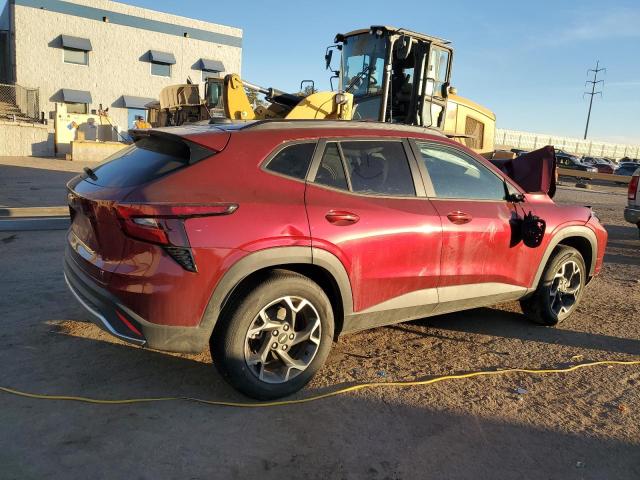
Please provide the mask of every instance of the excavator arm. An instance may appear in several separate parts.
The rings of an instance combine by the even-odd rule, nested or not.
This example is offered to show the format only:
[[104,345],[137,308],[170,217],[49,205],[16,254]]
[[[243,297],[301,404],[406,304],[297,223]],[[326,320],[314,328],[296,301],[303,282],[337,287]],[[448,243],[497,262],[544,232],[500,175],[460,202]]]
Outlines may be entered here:
[[[292,95],[270,88],[263,88],[244,81],[236,74],[230,74],[225,76],[223,84],[223,101],[225,117],[234,120],[250,120],[275,118],[296,119],[318,119],[351,120],[353,111],[353,95],[349,93],[333,92],[318,92],[305,96]],[[257,106],[254,110],[245,88],[265,95],[270,104],[266,106]]]

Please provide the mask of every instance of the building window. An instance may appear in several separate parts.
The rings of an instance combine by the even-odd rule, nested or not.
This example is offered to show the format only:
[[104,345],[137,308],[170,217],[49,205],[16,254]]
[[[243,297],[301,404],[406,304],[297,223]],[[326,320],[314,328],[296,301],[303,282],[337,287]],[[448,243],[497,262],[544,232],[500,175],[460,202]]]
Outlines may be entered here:
[[155,76],[170,77],[171,75],[171,64],[169,64],[158,62],[151,62],[151,74]]
[[64,58],[64,62],[67,63],[81,65],[88,65],[88,51],[70,48],[64,48],[63,51]]
[[67,110],[67,113],[78,114],[88,114],[88,104],[84,103],[70,102],[65,102]]

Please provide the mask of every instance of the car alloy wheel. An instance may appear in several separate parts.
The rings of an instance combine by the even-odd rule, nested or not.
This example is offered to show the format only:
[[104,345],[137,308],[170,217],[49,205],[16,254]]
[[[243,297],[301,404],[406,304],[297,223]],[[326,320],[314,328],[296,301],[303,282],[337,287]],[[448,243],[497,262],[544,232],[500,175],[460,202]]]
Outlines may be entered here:
[[249,370],[261,381],[274,384],[287,382],[300,374],[308,368],[318,352],[322,334],[320,316],[315,306],[307,299],[297,296],[283,296],[263,307],[253,320],[246,333],[244,345],[244,359]]
[[550,300],[550,308],[558,317],[562,317],[569,313],[576,305],[582,286],[582,272],[576,261],[570,260],[561,264],[554,276],[549,290]]

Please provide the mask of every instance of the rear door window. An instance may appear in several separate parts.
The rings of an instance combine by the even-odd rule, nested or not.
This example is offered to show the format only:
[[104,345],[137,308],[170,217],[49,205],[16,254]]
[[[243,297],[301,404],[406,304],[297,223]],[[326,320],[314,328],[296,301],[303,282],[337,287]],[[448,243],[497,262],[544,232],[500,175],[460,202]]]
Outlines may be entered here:
[[266,165],[266,169],[273,172],[299,179],[305,178],[312,159],[316,144],[314,141],[309,143],[298,143],[290,145],[279,151]]
[[168,139],[157,137],[140,138],[133,145],[118,152],[110,157],[103,163],[92,169],[95,178],[86,177],[86,181],[105,187],[125,187],[139,185],[156,179],[187,166],[191,163],[191,150],[188,144],[178,140]]
[[340,143],[348,175],[353,192],[366,194],[390,196],[415,196],[416,194],[413,178],[407,156],[401,141],[345,141]]
[[326,145],[321,162],[315,177],[315,183],[339,189],[349,190],[339,150],[336,142],[331,142]]

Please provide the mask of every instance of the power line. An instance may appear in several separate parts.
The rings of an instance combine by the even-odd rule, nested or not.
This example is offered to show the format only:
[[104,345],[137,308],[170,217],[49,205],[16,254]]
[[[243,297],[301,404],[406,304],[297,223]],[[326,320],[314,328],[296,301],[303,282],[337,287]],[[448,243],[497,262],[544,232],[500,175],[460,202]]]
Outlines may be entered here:
[[583,97],[589,94],[590,98],[589,106],[585,129],[584,138],[586,141],[588,131],[593,101],[593,97],[598,94],[602,99],[602,90],[596,92],[596,85],[601,83],[604,87],[604,80],[597,80],[598,74],[602,71],[606,71],[606,68],[599,68],[599,61],[596,61],[596,69],[590,69],[586,72],[588,76],[590,72],[594,72],[593,80],[589,80],[585,82],[585,87],[589,84],[591,84],[591,92],[583,92]]

